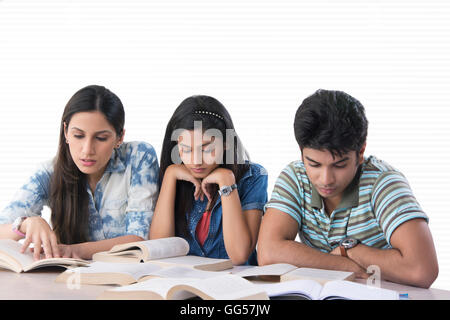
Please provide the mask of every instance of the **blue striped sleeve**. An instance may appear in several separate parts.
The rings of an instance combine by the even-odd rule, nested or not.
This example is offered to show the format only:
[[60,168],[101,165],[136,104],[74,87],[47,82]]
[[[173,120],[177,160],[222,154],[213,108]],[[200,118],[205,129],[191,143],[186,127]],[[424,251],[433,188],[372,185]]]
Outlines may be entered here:
[[275,184],[270,201],[266,204],[265,209],[274,208],[288,214],[297,222],[300,228],[302,221],[302,209],[304,201],[304,191],[295,171],[294,163],[291,163],[281,172]]
[[391,245],[390,240],[395,229],[403,223],[412,219],[421,218],[428,222],[428,218],[422,209],[414,196],[406,178],[399,172],[392,171],[381,174],[374,186],[371,202],[373,208],[378,222],[384,232],[387,242]]

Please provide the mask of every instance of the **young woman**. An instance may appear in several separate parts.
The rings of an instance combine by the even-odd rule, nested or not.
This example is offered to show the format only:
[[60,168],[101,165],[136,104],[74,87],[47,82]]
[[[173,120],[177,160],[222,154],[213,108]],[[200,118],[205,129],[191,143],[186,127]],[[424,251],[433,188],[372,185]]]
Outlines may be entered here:
[[[158,194],[159,170],[157,156],[152,146],[142,142],[124,143],[124,124],[125,116],[123,106],[119,98],[109,90],[101,86],[92,85],[84,88],[75,93],[66,105],[61,122],[58,153],[54,159],[40,166],[38,170],[16,194],[14,199],[0,214],[0,238],[20,239],[25,238],[22,248],[23,253],[33,242],[35,259],[39,259],[42,247],[45,257],[75,257],[90,259],[95,252],[107,250],[116,244],[147,239],[149,226]],[[45,204],[51,208],[51,226],[40,215]]]
[[234,125],[228,112],[220,102],[210,96],[193,96],[184,100],[174,113],[167,126],[162,148],[160,177],[162,184],[150,231],[150,239],[174,236],[181,236],[190,243],[190,254],[216,258],[230,258],[234,264],[256,264],[256,243],[264,205],[267,200],[267,173],[262,166],[248,161],[245,151],[234,130]]

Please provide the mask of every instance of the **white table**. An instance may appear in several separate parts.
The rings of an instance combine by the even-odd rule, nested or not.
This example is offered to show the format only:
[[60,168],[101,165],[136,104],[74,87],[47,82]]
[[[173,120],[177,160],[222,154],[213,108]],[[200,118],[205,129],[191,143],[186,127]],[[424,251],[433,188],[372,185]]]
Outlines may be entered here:
[[[114,286],[100,285],[82,285],[77,288],[77,286],[64,283],[56,283],[55,278],[65,269],[59,268],[45,268],[31,272],[18,274],[4,269],[0,269],[0,299],[5,300],[30,300],[28,299],[37,300],[91,300],[95,299],[105,290]],[[392,283],[385,281],[381,281],[381,287],[394,290],[400,293],[407,293],[410,300],[450,300],[450,291],[437,289],[426,289]],[[364,283],[364,280],[357,280],[357,282]],[[241,270],[238,266],[234,270]]]

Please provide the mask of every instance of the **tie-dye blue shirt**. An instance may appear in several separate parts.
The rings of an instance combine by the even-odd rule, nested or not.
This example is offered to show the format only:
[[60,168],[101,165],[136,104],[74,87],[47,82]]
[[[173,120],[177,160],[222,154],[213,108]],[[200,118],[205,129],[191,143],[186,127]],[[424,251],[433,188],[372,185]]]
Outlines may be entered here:
[[[147,239],[149,227],[151,222],[159,191],[158,177],[159,173],[158,159],[154,149],[150,144],[142,142],[128,142],[122,144],[119,148],[114,150],[110,160],[102,177],[97,184],[94,195],[86,184],[89,197],[89,241],[96,241],[131,234]],[[48,161],[40,166],[25,185],[16,193],[13,200],[0,214],[0,224],[12,223],[17,217],[41,215],[44,206],[48,206],[51,175],[53,171],[53,161]]]

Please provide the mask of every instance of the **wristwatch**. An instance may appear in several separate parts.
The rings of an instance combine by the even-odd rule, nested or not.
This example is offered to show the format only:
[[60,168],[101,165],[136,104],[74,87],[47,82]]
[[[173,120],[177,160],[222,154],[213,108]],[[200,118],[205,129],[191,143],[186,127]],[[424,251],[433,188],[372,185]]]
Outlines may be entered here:
[[23,237],[27,236],[26,235],[20,231],[20,227],[23,222],[27,217],[17,217],[12,224],[12,231],[19,235]]
[[341,256],[348,257],[347,252],[349,249],[353,248],[360,243],[360,240],[354,238],[348,237],[346,238],[345,238],[340,242],[339,246],[341,254]]
[[237,189],[237,184],[234,184],[230,186],[222,186],[218,191],[220,196],[227,196],[235,189]]

